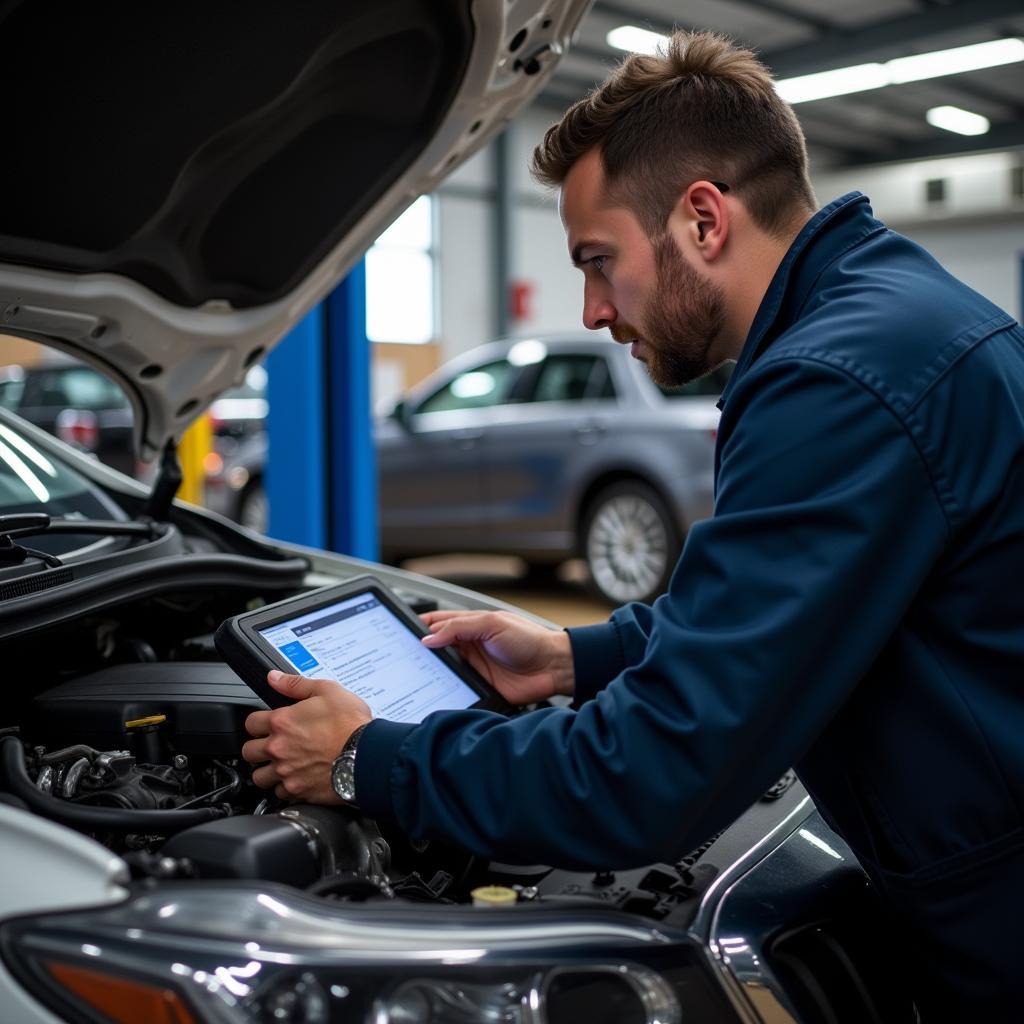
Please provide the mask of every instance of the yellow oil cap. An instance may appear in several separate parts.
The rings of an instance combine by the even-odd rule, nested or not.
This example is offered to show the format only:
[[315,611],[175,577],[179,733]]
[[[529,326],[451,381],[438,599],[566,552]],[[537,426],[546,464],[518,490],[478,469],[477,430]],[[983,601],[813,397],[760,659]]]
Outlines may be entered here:
[[514,889],[504,886],[492,885],[475,888],[470,892],[474,906],[503,906],[517,903],[518,895]]
[[167,716],[163,714],[157,714],[124,722],[125,728],[130,729],[146,726],[163,724],[167,720]]

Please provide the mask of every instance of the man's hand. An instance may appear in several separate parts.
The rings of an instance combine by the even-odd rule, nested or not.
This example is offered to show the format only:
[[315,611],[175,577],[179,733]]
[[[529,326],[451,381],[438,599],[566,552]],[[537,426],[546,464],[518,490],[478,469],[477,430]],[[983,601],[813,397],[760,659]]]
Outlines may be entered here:
[[341,802],[331,787],[331,772],[333,764],[350,734],[359,726],[371,720],[372,712],[364,701],[333,681],[317,680],[271,671],[267,680],[273,688],[284,695],[299,700],[296,704],[272,710],[252,712],[246,719],[245,728],[253,738],[243,745],[241,755],[249,763],[262,765],[253,771],[252,778],[257,786],[267,789],[273,787],[277,796],[283,799],[322,804],[337,804]]
[[575,681],[569,637],[564,631],[550,629],[508,612],[434,611],[420,616],[431,631],[422,641],[425,646],[433,648],[451,646],[510,703],[520,705],[546,699],[556,694],[573,695]]

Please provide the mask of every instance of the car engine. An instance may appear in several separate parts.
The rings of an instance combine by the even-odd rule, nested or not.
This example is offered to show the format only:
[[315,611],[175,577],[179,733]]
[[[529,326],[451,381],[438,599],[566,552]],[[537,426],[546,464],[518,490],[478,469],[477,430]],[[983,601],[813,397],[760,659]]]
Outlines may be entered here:
[[[593,901],[660,920],[694,903],[717,872],[704,858],[710,842],[676,863],[620,872],[567,872],[540,865],[490,863],[439,841],[414,842],[393,827],[366,820],[349,809],[285,803],[255,787],[239,751],[246,738],[246,715],[265,706],[228,666],[217,660],[205,638],[160,652],[138,641],[118,647],[121,659],[131,650],[132,660],[105,665],[44,688],[26,700],[20,726],[0,730],[0,798],[92,836],[125,859],[136,877],[258,880],[290,884],[313,893],[342,900],[403,899],[419,902],[470,903],[479,887],[500,886],[515,893],[516,901]],[[198,654],[207,654],[210,660],[179,660]]]

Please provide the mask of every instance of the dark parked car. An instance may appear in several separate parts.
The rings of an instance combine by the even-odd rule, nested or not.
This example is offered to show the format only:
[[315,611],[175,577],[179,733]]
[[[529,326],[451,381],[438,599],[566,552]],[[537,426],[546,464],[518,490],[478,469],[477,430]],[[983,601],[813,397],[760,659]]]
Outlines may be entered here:
[[269,520],[269,510],[263,478],[268,444],[266,430],[260,430],[238,439],[230,438],[215,438],[213,451],[206,464],[204,504],[212,510],[224,515],[259,533],[266,532]]
[[[611,603],[652,599],[664,589],[690,525],[712,512],[714,436],[719,416],[716,403],[730,372],[728,368],[668,393],[655,386],[637,361],[605,335],[518,339],[481,346],[445,365],[400,402],[391,416],[376,423],[382,551],[387,561],[443,552],[483,552],[520,555],[535,569],[550,569],[571,556],[585,558],[593,590]],[[206,481],[209,506],[260,532],[266,527],[266,499],[261,480],[267,438],[254,434],[221,444]]]
[[89,366],[76,362],[0,368],[0,407],[10,410],[84,451],[95,454],[101,461],[125,473],[134,474],[136,466],[132,436],[132,409],[124,391],[105,375]]
[[[275,1024],[535,1022],[539,1024],[706,1024],[711,1021],[913,1021],[915,1012],[898,985],[903,949],[891,950],[862,870],[789,774],[722,832],[670,863],[589,872],[492,861],[445,842],[415,840],[345,809],[285,803],[254,786],[239,755],[246,717],[261,701],[220,659],[211,634],[227,617],[369,571],[415,607],[502,608],[474,593],[388,567],[261,538],[209,512],[175,502],[175,437],[296,324],[410,200],[491,139],[542,86],[576,29],[586,2],[508,3],[504,0],[401,0],[382,4],[274,3],[166,5],[44,4],[30,0],[0,7],[1,81],[6,96],[5,201],[0,208],[0,321],[7,332],[91,355],[132,397],[136,446],[144,459],[161,458],[152,488],[122,475],[6,410],[0,410],[0,648],[5,682],[0,732],[0,1012],[5,1024]],[[473,891],[494,885],[508,904],[477,906]]]
[[268,407],[266,397],[266,369],[258,364],[249,369],[243,386],[228,391],[211,405],[212,449],[205,459],[205,490],[204,505],[241,523],[248,528],[261,533],[266,531],[268,523],[268,508],[263,482],[263,471],[267,447],[265,424]]

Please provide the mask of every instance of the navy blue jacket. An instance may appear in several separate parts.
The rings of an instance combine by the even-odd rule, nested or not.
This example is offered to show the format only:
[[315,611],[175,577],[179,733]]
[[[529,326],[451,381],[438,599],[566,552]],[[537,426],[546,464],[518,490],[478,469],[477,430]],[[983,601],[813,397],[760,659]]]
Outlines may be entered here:
[[884,896],[903,916],[904,938],[936,971],[947,1010],[960,1005],[995,1016],[1022,943],[1016,929],[1024,902],[1024,333],[1010,316],[946,273],[927,253],[874,219],[866,198],[854,192],[823,208],[796,237],[767,291],[721,404],[714,517],[692,527],[667,593],[650,606],[626,605],[602,625],[571,630],[579,710],[544,709],[511,721],[477,711],[437,713],[418,726],[375,721],[361,737],[356,774],[357,800],[370,816],[397,822],[413,836],[446,836],[484,855],[571,867],[622,867],[677,858],[729,823],[793,764],[827,820],[850,844]]

